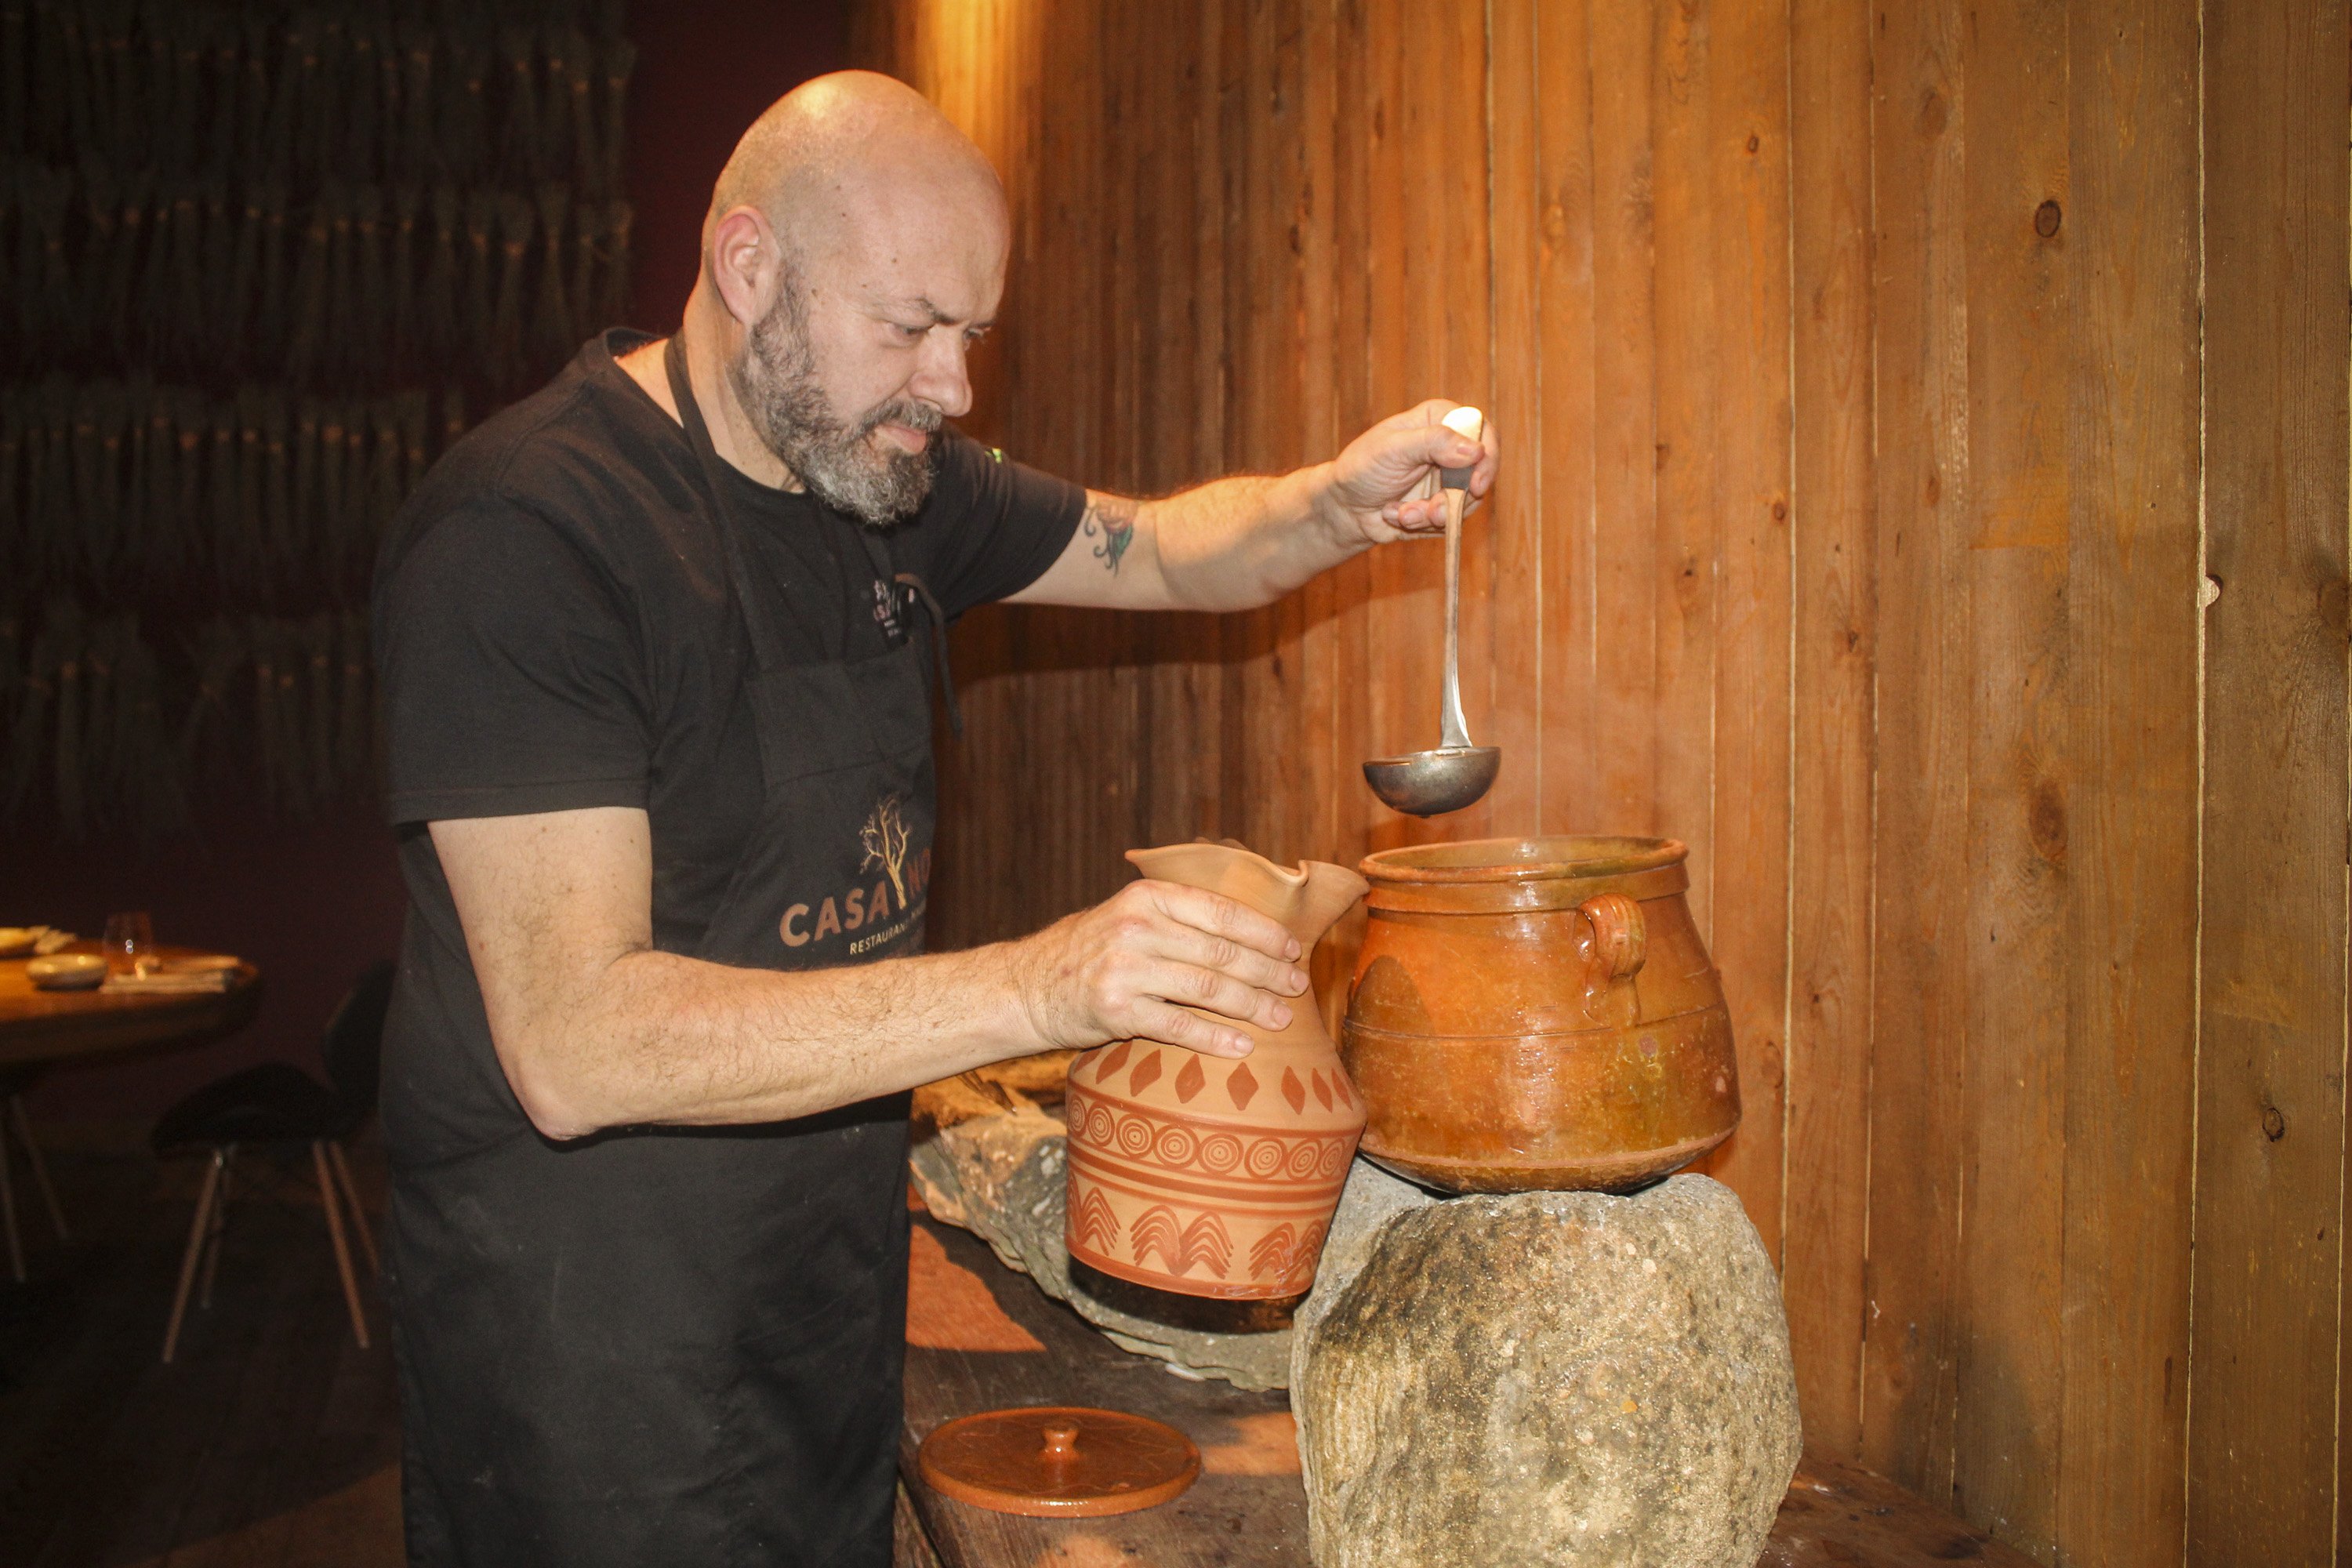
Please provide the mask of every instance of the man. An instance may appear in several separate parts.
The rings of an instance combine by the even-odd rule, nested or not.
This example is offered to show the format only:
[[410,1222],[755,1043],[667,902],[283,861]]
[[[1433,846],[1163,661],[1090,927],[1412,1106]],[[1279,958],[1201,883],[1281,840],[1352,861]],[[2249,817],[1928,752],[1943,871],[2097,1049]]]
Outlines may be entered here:
[[920,957],[933,818],[928,680],[945,621],[982,600],[1208,610],[1260,605],[1371,544],[1440,524],[1435,503],[1409,498],[1433,466],[1475,464],[1473,490],[1489,487],[1496,455],[1441,427],[1442,401],[1388,420],[1327,463],[1276,479],[1230,479],[1151,502],[1084,491],[1007,462],[944,426],[970,405],[965,358],[998,305],[1009,239],[1003,190],[980,153],[915,93],[856,72],[806,84],[751,129],[718,182],[680,332],[664,342],[608,332],[552,384],[472,433],[434,470],[385,542],[374,604],[391,753],[390,801],[413,902],[383,1074],[410,1557],[426,1564],[887,1564],[903,1335],[905,1089],[1017,1054],[1136,1037],[1233,1056],[1249,1042],[1220,1019],[1279,1026],[1307,985],[1297,945],[1274,922],[1201,892],[1144,881],[1026,940]]

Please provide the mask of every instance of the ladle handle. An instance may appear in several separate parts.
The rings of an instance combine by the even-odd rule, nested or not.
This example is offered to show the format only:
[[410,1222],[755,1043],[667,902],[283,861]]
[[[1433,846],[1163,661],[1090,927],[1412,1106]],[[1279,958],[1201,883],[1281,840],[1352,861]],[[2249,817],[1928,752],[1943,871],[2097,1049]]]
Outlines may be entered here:
[[[1458,669],[1460,555],[1467,478],[1466,470],[1446,470],[1444,492],[1446,523],[1444,648],[1441,700],[1441,748],[1452,750],[1471,747],[1461,705]],[[1463,476],[1461,484],[1453,482],[1455,472]]]

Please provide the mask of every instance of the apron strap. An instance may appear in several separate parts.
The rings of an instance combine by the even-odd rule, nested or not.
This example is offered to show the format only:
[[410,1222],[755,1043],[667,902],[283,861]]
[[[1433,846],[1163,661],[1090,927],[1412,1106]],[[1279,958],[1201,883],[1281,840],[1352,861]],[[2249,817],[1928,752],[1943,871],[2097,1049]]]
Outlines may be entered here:
[[952,736],[961,741],[964,732],[952,679],[948,644],[948,621],[943,610],[923,580],[913,573],[897,573],[892,580],[907,591],[910,600],[919,600],[928,614],[929,623],[926,635],[934,654],[943,700]]
[[761,600],[752,593],[738,521],[728,500],[728,479],[694,395],[679,333],[672,333],[665,347],[664,363],[681,421],[701,467],[717,511],[730,583],[751,643],[756,668],[764,674],[785,668],[781,639]]
[[875,530],[861,527],[856,531],[877,576],[876,589],[884,601],[877,612],[885,616],[885,630],[894,643],[902,642],[906,635],[898,621],[898,612],[921,605],[928,616],[926,637],[933,657],[952,736],[962,738],[962,723],[953,687],[947,644],[948,618],[934,595],[918,574],[897,571],[887,539]]

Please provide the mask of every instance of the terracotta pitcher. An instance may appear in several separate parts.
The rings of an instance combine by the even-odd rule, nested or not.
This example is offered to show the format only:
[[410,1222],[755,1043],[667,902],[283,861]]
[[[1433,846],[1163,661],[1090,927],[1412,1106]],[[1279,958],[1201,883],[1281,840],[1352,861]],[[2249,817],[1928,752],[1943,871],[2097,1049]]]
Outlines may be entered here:
[[[1296,1297],[1308,1289],[1366,1116],[1308,994],[1292,1000],[1292,1022],[1277,1033],[1242,1024],[1256,1043],[1252,1055],[1234,1060],[1144,1041],[1118,1042],[1087,1052],[1071,1067],[1066,1104],[1068,1156],[1066,1242],[1072,1258],[1117,1279],[1185,1295],[1241,1301]],[[1205,842],[1130,851],[1127,857],[1146,877],[1220,892],[1285,924],[1307,954],[1328,928],[1366,892],[1365,880],[1342,867],[1310,861],[1288,871],[1240,847]]]
[[1360,864],[1371,882],[1368,922],[1342,1034],[1345,1060],[1370,1112],[1362,1152],[1412,1180],[1456,1192],[1628,1188],[1676,1170],[1722,1142],[1738,1123],[1740,1107],[1731,1028],[1719,982],[1686,905],[1685,847],[1675,840],[1561,837],[1430,845],[1374,853]]

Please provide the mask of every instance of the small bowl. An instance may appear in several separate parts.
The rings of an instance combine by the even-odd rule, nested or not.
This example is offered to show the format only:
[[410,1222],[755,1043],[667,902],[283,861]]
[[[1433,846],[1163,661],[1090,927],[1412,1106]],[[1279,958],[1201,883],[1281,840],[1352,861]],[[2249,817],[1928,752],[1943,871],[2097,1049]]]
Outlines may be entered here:
[[85,953],[59,953],[33,959],[26,963],[26,974],[35,987],[45,990],[84,990],[95,988],[102,983],[108,973],[108,962],[102,955]]
[[9,959],[26,956],[35,950],[43,928],[0,927],[0,959]]

